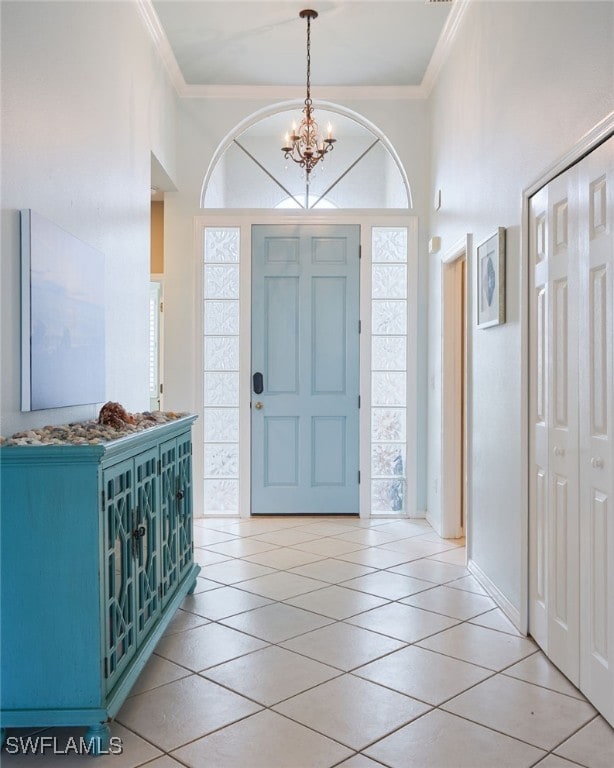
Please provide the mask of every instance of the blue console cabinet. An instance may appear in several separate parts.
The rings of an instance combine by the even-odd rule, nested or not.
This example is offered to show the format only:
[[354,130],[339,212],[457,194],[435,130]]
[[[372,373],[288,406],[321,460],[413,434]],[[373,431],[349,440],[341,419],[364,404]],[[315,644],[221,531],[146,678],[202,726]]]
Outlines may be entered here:
[[7,727],[87,726],[94,753],[105,751],[109,736],[107,721],[115,716],[183,598],[194,589],[199,567],[193,563],[191,426],[195,417],[187,416],[117,440],[96,445],[3,446],[0,450],[1,649],[0,722],[3,736]]

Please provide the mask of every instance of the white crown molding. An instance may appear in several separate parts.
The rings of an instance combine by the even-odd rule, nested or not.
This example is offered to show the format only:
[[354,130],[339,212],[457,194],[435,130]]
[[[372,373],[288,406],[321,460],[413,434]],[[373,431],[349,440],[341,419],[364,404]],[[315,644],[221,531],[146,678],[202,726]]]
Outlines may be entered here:
[[[269,85],[261,86],[239,85],[190,85],[186,83],[175,57],[168,39],[150,0],[135,0],[140,16],[164,63],[177,93],[182,98],[191,98],[221,100],[242,100],[247,99],[279,101],[296,98],[298,86],[277,86]],[[422,100],[428,98],[447,57],[463,16],[471,0],[453,0],[452,7],[426,71],[421,84],[416,86],[317,86],[318,97],[331,101],[361,100],[378,101],[391,101]]]
[[186,87],[184,78],[175,57],[165,32],[160,23],[159,18],[153,7],[151,0],[135,0],[139,14],[169,74],[171,81],[178,95],[181,96]]
[[448,56],[457,33],[462,19],[471,1],[472,0],[454,0],[449,14],[434,51],[424,76],[421,85],[424,92],[424,98],[428,98],[432,91],[441,70]]

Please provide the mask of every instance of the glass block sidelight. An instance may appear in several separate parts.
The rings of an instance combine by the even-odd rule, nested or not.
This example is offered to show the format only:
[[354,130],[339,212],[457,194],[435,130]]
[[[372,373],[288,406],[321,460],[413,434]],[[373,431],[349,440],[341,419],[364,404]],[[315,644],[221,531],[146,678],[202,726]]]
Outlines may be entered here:
[[407,386],[408,287],[407,282],[407,227],[373,227],[372,232],[371,300],[372,318],[371,379],[372,389],[371,420],[371,515],[400,515],[406,512],[405,498],[406,494]]
[[373,335],[381,335],[385,336],[395,334],[404,336],[406,340],[407,330],[407,300],[393,301],[372,300],[372,331]]
[[205,479],[204,484],[204,494],[205,512],[208,514],[216,514],[227,515],[238,513],[239,496],[239,484],[238,480],[218,479]]
[[239,263],[240,247],[240,229],[237,227],[208,227],[205,231],[204,261],[208,264],[215,263]]
[[372,370],[377,371],[406,371],[406,336],[388,336],[374,336],[372,340]]
[[206,227],[204,233],[203,274],[204,328],[203,351],[204,369],[203,373],[204,403],[203,427],[204,433],[204,513],[209,514],[237,514],[239,501],[239,298],[240,227]]

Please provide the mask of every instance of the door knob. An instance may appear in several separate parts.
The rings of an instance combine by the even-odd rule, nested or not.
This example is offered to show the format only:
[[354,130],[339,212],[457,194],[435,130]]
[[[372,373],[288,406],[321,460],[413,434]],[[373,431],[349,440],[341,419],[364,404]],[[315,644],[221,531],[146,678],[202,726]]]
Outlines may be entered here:
[[255,407],[258,411],[259,410],[263,408],[263,403],[259,401],[255,402]]
[[604,460],[600,457],[593,457],[591,460],[591,466],[596,469],[599,469],[603,468],[604,464]]
[[555,446],[553,450],[553,452],[555,456],[559,456],[561,457],[565,455],[565,451],[564,449],[557,446]]

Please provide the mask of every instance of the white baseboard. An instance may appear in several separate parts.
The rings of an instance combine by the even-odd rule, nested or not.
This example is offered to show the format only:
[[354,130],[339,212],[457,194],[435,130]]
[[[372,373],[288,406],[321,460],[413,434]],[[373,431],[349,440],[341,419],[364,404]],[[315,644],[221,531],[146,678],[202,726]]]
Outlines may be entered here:
[[473,560],[469,559],[467,563],[467,568],[516,628],[520,632],[524,632],[521,628],[521,619],[519,610],[514,606],[510,602],[489,578]]
[[426,509],[425,514],[426,520],[437,534],[441,537],[441,530],[439,526],[439,520],[434,518]]

